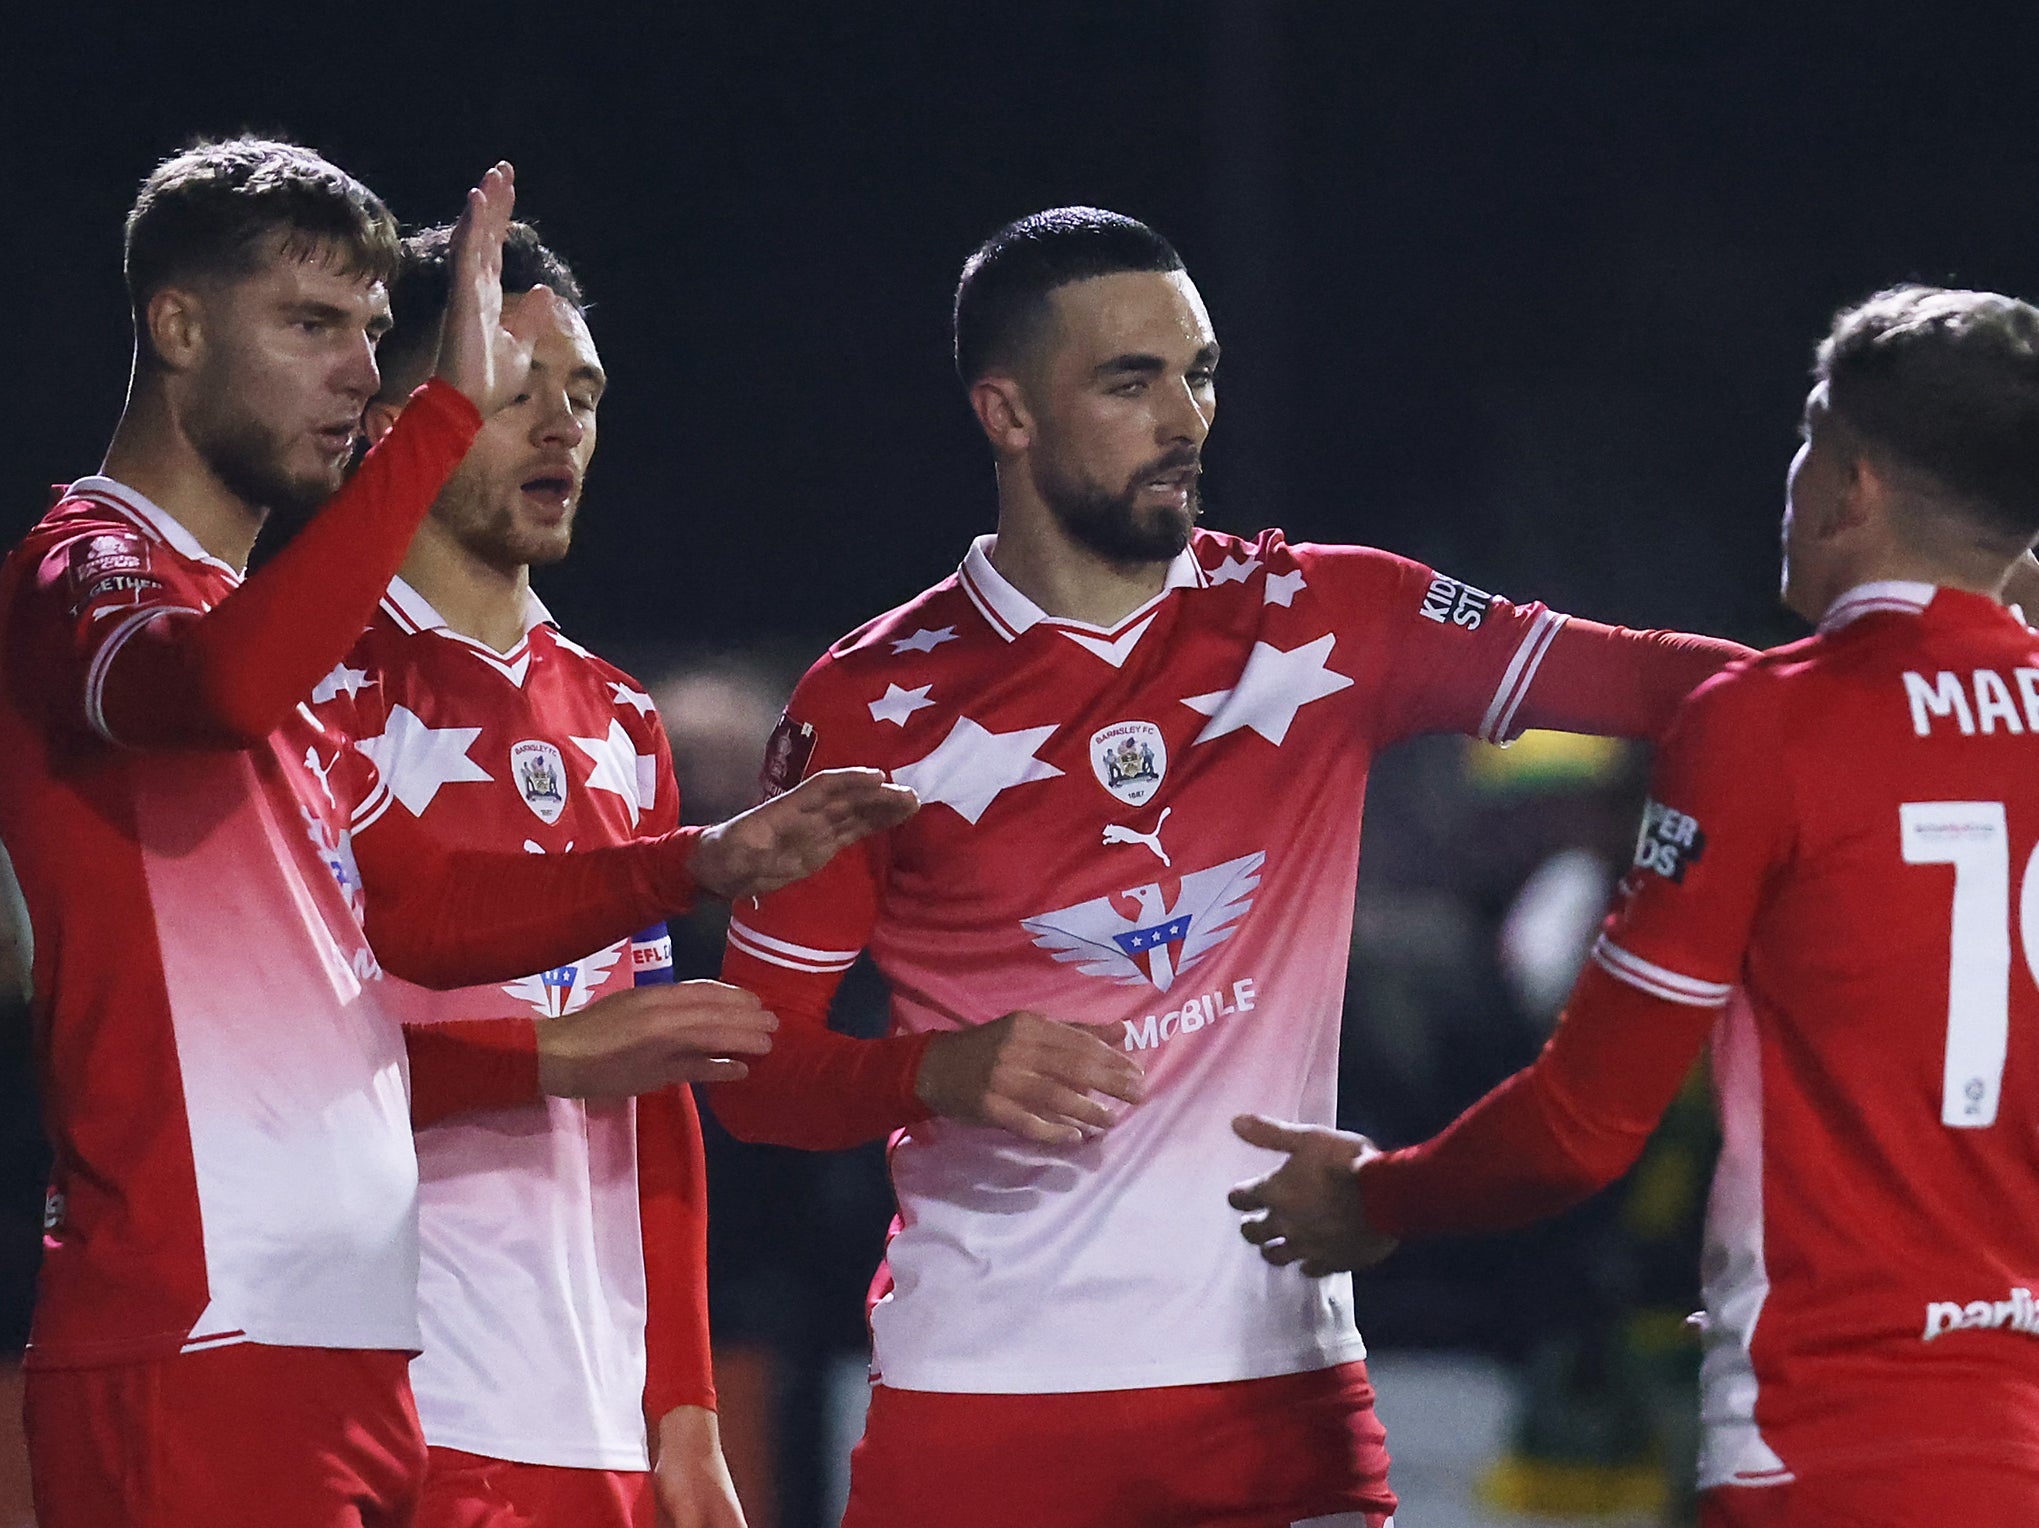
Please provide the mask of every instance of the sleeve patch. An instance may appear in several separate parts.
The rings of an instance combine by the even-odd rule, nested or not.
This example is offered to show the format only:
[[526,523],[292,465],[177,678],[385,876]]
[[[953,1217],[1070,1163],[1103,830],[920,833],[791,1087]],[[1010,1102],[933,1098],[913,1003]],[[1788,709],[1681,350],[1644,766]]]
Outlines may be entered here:
[[801,781],[812,758],[816,743],[816,734],[812,723],[796,722],[789,714],[782,714],[767,743],[760,779],[761,799],[768,800],[785,792]]
[[1652,799],[1647,802],[1635,850],[1634,863],[1637,868],[1652,871],[1675,883],[1682,883],[1688,868],[1703,857],[1707,837],[1695,818]]
[[[69,547],[65,575],[65,593],[71,614],[76,617],[86,606],[111,594],[127,593],[134,595],[164,589],[164,582],[153,574],[151,548],[146,538],[136,533],[110,531],[87,536]],[[121,603],[134,604],[141,602],[138,597]]]
[[1475,632],[1484,620],[1495,598],[1493,594],[1449,577],[1435,576],[1432,580],[1422,602],[1420,616],[1440,624],[1460,627]]

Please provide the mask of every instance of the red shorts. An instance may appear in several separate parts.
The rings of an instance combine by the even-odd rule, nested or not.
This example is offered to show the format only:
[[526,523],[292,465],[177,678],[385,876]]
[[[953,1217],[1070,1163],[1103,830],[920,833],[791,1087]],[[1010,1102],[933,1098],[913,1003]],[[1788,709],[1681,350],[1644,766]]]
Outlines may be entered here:
[[1921,1524],[1944,1524],[1951,1528],[2030,1528],[2039,1523],[2039,1473],[2002,1463],[1914,1460],[1900,1473],[1877,1470],[1799,1479],[1769,1487],[1727,1486],[1710,1489],[1700,1496],[1699,1528],[1797,1528],[1803,1524],[1822,1528],[1914,1528]]
[[403,1528],[410,1524],[425,1466],[425,1449],[408,1383],[409,1354],[388,1351],[293,1348],[243,1343],[136,1364],[70,1369],[31,1369],[26,1378],[24,1412],[38,1528]]
[[656,1528],[658,1521],[654,1481],[649,1473],[551,1466],[503,1460],[436,1446],[430,1448],[426,1481],[413,1528]]
[[1396,1506],[1387,1484],[1388,1455],[1363,1362],[1248,1382],[1114,1391],[1016,1395],[915,1392],[874,1385],[864,1438],[853,1453],[850,1498],[841,1528],[1230,1528],[1282,1528],[1323,1519],[1323,1528],[1381,1528]]

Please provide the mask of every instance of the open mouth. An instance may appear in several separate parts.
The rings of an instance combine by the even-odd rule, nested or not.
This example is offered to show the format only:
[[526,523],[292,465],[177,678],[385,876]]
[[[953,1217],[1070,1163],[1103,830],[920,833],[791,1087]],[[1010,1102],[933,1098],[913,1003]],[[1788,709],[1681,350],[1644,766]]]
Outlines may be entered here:
[[571,503],[575,485],[570,475],[562,474],[555,475],[547,474],[526,480],[520,486],[520,490],[527,499],[543,509],[562,515]]
[[328,454],[341,454],[352,450],[356,434],[355,427],[351,423],[322,428],[314,431],[314,437]]

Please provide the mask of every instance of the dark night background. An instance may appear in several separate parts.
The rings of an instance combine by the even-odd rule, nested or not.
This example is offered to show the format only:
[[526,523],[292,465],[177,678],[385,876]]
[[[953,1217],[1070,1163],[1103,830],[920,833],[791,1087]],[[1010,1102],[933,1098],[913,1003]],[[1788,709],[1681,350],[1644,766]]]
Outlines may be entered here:
[[[1214,527],[1388,546],[1494,591],[1625,624],[1681,626],[1769,645],[1802,632],[1775,604],[1777,518],[1812,346],[1836,308],[1905,278],[2038,295],[2039,11],[2029,6],[1342,3],[1283,0],[1003,4],[289,8],[68,6],[0,18],[0,201],[11,259],[0,542],[40,514],[48,485],[93,471],[120,410],[130,344],[119,266],[119,224],[140,178],[193,135],[261,129],[307,141],[380,191],[406,225],[443,221],[494,158],[517,163],[519,207],[579,269],[611,383],[575,554],[537,585],[571,636],[640,666],[764,651],[793,671],[837,635],[943,577],[995,515],[991,470],[948,362],[948,302],[964,255],[1002,222],[1053,203],[1094,202],[1146,219],[1176,242],[1206,298],[1226,355],[1204,489]],[[1408,1133],[1431,1128],[1536,1045],[1530,1029],[1461,1045],[1434,992],[1437,970],[1462,974],[1536,859],[1562,844],[1620,843],[1633,773],[1553,811],[1453,784],[1457,753],[1419,748],[1375,779],[1346,1077],[1390,1076],[1379,1042],[1397,1000],[1461,1068],[1400,1116]],[[1606,1215],[1536,1244],[1414,1264],[1404,1287],[1513,1270],[1532,1289],[1589,1288],[1617,1238]],[[1491,1330],[1434,1334],[1435,1314],[1386,1282],[1361,1298],[1366,1322],[1415,1341],[1470,1341],[1536,1369],[1537,1301],[1490,1304]],[[760,1177],[826,1219],[858,1192],[778,1158]],[[1689,1300],[1690,1252],[1672,1236],[1673,1292]],[[822,1490],[783,1488],[787,1524]],[[852,1269],[846,1349],[860,1342]],[[1437,867],[1480,865],[1452,887]]]
[[439,221],[498,154],[519,164],[521,206],[577,264],[598,302],[594,328],[614,380],[576,556],[541,585],[566,628],[595,645],[739,645],[762,627],[820,643],[941,577],[992,516],[990,472],[946,360],[946,306],[962,256],[1000,222],[1048,204],[1086,200],[1142,216],[1176,240],[1206,296],[1227,353],[1207,487],[1213,525],[1387,545],[1500,591],[1615,620],[1687,625],[1761,641],[1796,633],[1771,607],[1775,513],[1811,343],[1835,307],[1897,278],[2032,288],[2035,19],[1868,6],[1321,4],[1120,0],[1095,4],[327,9],[82,7],[11,24],[6,205],[14,250],[13,409],[0,530],[13,535],[38,513],[46,483],[92,470],[119,409],[129,343],[118,269],[118,224],[139,177],[190,134],[252,127],[293,132],[376,186],[405,221]]

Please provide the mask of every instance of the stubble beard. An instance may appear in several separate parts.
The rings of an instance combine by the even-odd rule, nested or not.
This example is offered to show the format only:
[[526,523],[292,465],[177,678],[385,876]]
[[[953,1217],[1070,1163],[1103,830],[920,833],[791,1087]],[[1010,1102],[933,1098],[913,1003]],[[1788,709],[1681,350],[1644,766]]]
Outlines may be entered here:
[[203,421],[193,435],[193,446],[216,478],[245,503],[269,511],[275,524],[287,530],[305,522],[337,491],[344,479],[345,462],[335,462],[329,473],[307,475],[293,474],[286,465],[288,449],[276,429],[250,414],[236,412]]
[[485,483],[463,482],[458,474],[448,483],[432,513],[445,522],[462,549],[481,562],[508,574],[520,568],[546,567],[563,559],[569,550],[577,503],[561,526],[554,530],[527,531],[519,525],[515,505],[494,495]]
[[1037,477],[1038,492],[1068,537],[1107,560],[1119,564],[1168,562],[1180,554],[1188,544],[1191,532],[1203,511],[1199,483],[1192,479],[1183,509],[1165,506],[1142,512],[1137,503],[1141,486],[1156,474],[1187,463],[1168,462],[1143,468],[1123,490],[1115,493],[1088,479],[1064,478],[1051,470]]

